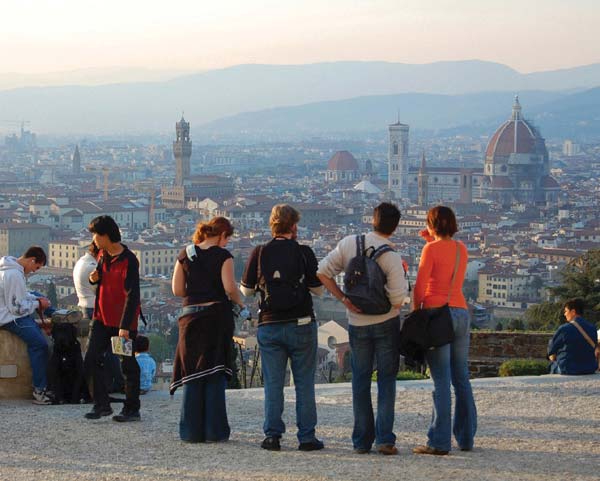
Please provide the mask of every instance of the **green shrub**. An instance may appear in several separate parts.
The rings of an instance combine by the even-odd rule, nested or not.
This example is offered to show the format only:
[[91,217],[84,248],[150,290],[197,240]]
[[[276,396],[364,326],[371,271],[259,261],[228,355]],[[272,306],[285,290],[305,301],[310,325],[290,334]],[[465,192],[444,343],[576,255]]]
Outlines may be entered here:
[[426,374],[422,374],[418,372],[407,370],[403,371],[398,371],[396,379],[401,381],[414,380],[419,380],[428,379],[428,376]]
[[505,361],[499,368],[499,375],[502,377],[531,375],[540,375],[548,373],[548,362],[542,360],[522,359]]
[[[415,371],[406,370],[404,371],[399,371],[397,374],[396,379],[400,381],[419,380],[428,379],[428,376]],[[372,375],[372,381],[377,381],[377,371],[374,371]]]
[[350,372],[346,372],[348,373],[341,374],[336,377],[333,381],[333,383],[339,383],[350,382],[352,379],[352,373]]

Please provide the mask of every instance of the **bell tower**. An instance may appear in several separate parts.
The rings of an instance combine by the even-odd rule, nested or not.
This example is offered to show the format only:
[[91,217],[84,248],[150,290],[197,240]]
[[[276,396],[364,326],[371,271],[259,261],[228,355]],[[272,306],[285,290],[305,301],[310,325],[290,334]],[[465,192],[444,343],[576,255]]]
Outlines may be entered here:
[[408,142],[409,126],[399,122],[389,125],[389,142],[388,165],[388,188],[395,198],[400,199],[404,199],[408,198]]
[[79,175],[81,172],[81,158],[79,150],[78,145],[76,145],[72,158],[72,173],[75,175]]
[[179,186],[183,186],[185,180],[189,178],[191,169],[190,168],[190,161],[192,150],[192,143],[190,140],[190,125],[188,121],[187,123],[182,115],[181,120],[176,123],[176,139],[173,143],[173,152],[176,166],[175,185]]

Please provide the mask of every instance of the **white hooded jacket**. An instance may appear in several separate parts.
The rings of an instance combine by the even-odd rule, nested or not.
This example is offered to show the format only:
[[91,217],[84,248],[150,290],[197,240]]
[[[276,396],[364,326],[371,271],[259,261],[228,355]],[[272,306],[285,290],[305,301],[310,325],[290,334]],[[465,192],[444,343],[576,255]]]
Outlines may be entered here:
[[27,291],[25,275],[23,267],[18,263],[16,258],[11,256],[0,257],[0,327],[19,318],[32,314],[39,306],[39,302],[36,296]]

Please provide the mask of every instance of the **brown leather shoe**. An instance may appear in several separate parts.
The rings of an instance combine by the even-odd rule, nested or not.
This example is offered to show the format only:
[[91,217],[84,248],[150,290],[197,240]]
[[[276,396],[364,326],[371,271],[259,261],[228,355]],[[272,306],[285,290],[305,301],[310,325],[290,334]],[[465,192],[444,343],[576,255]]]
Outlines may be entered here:
[[435,448],[425,445],[420,445],[413,448],[413,453],[416,454],[442,455],[446,455],[450,452],[446,450],[439,450]]
[[377,452],[384,455],[394,455],[398,454],[398,449],[393,445],[381,445],[377,447]]

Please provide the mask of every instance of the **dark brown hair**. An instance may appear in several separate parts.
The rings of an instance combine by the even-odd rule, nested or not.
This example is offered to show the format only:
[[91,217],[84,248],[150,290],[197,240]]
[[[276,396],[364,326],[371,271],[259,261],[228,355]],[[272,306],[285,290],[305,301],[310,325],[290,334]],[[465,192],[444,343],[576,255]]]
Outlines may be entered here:
[[430,209],[427,216],[427,224],[438,236],[445,237],[447,236],[452,237],[458,230],[456,218],[454,212],[449,207],[443,206],[437,206]]
[[566,301],[563,308],[567,308],[569,310],[575,310],[576,314],[581,315],[582,315],[585,308],[585,304],[583,300],[578,298],[574,299],[571,299]]
[[120,231],[118,225],[115,220],[111,217],[107,215],[102,215],[93,219],[90,223],[88,227],[89,232],[93,234],[103,235],[107,235],[112,243],[116,243],[121,241],[121,236]]
[[145,336],[141,335],[138,335],[135,340],[134,342],[135,346],[135,351],[140,353],[142,352],[146,352],[149,350],[150,342],[149,338]]
[[394,232],[398,225],[401,215],[400,211],[396,205],[386,202],[382,202],[374,209],[373,216],[373,227],[375,231],[386,235],[390,235]]
[[270,228],[273,236],[287,234],[291,233],[293,226],[299,222],[300,218],[300,212],[288,204],[277,204],[272,209],[269,221]]
[[196,227],[196,230],[193,235],[192,240],[194,244],[198,244],[211,237],[219,236],[223,233],[225,233],[226,237],[230,237],[234,232],[234,228],[228,219],[224,217],[214,217],[208,222],[199,222]]
[[88,251],[93,257],[97,258],[99,253],[99,249],[95,243],[93,241],[88,247]]
[[27,251],[23,254],[23,258],[33,258],[37,264],[41,264],[41,265],[45,266],[47,262],[47,257],[45,252],[42,247],[38,246],[32,246],[27,249]]

